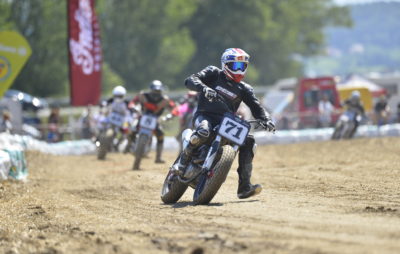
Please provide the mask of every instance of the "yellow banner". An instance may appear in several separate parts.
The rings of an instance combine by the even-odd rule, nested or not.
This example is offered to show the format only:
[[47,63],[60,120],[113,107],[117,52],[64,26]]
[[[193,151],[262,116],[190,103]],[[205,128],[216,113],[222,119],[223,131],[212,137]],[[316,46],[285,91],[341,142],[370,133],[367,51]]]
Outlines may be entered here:
[[31,49],[29,44],[25,38],[17,32],[13,31],[0,31],[0,98],[4,93],[11,85],[31,55]]

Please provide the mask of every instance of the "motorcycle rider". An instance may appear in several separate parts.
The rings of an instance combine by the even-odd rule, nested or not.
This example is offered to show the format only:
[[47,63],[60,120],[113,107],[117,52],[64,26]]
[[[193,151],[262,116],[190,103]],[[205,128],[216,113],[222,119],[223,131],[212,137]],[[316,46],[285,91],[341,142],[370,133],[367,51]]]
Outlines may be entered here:
[[126,90],[123,86],[119,85],[119,86],[114,87],[112,91],[112,97],[108,99],[107,98],[106,104],[108,108],[109,111],[112,112],[114,111],[119,113],[125,115],[129,112],[128,105],[129,101],[125,99],[126,94]]
[[360,123],[359,117],[363,118],[365,115],[365,110],[361,102],[360,98],[361,96],[359,91],[356,90],[351,93],[350,99],[345,100],[344,105],[345,106],[347,111],[350,111],[355,113],[354,119],[351,120],[354,122],[354,126],[355,126],[349,138],[353,137]]
[[[180,159],[172,168],[175,174],[183,174],[186,167],[190,161],[194,150],[201,145],[207,142],[212,135],[212,131],[215,126],[220,123],[225,112],[230,112],[235,113],[242,101],[249,107],[254,117],[260,120],[260,124],[268,131],[275,131],[275,125],[266,111],[255,96],[251,86],[242,81],[245,75],[249,61],[249,56],[244,50],[237,48],[229,48],[224,51],[221,58],[222,70],[214,66],[209,66],[198,73],[190,76],[185,80],[185,85],[188,89],[199,92],[199,100],[197,110],[194,116],[195,131],[190,138],[190,142],[183,151]],[[256,146],[254,137],[250,135],[246,138],[244,145],[239,148],[239,166],[237,170],[239,177],[239,182],[237,194],[240,199],[249,197],[257,194],[261,192],[262,186],[258,184],[253,185],[250,181],[252,170],[252,162]],[[215,99],[219,95],[223,97],[223,102]]]
[[[164,89],[164,86],[162,82],[158,80],[154,80],[150,83],[148,92],[142,92],[133,99],[130,104],[130,106],[140,104],[141,108],[142,114],[150,113],[157,116],[161,116],[165,109],[172,111],[172,115],[168,114],[165,119],[166,121],[176,115],[176,112],[172,110],[175,108],[175,104],[168,96],[163,93]],[[155,163],[166,163],[162,159],[162,155],[164,139],[164,133],[160,125],[158,123],[155,130],[155,134],[157,139],[156,152],[156,156]],[[132,136],[136,136],[135,132]],[[136,137],[132,137],[133,139]]]
[[[120,127],[121,131],[123,131],[123,127],[124,123],[129,122],[130,118],[130,112],[128,107],[128,103],[129,101],[125,99],[126,94],[126,90],[123,86],[119,85],[119,86],[114,87],[112,91],[112,97],[108,99],[106,103],[107,105],[107,114],[107,122],[108,122],[115,125]],[[118,146],[122,140],[119,140],[117,144],[116,145],[117,148]]]

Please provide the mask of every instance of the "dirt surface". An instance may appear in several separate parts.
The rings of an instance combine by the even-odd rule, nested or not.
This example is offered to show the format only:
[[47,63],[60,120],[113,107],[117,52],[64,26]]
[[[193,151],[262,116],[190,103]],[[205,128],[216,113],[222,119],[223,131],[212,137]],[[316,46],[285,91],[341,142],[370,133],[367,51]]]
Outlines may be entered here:
[[[155,164],[152,159],[144,160],[145,168],[141,171],[130,170],[133,159],[131,155],[111,154],[106,161],[99,161],[93,156],[52,156],[31,152],[27,154],[30,175],[28,183],[0,182],[0,253],[228,253],[400,253],[400,138],[383,138],[348,141],[268,146],[260,147],[256,156],[252,182],[263,184],[264,190],[259,196],[245,200],[236,199],[237,180],[236,165],[231,171],[227,180],[209,206],[192,206],[191,201],[193,192],[190,188],[176,205],[163,205],[160,199],[160,191],[168,166]],[[165,154],[168,163],[174,161],[175,153]]]

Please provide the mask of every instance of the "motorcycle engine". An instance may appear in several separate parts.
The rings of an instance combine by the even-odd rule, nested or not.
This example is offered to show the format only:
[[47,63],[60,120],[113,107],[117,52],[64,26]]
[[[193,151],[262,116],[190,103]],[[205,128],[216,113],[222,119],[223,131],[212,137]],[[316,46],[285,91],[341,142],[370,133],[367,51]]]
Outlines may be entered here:
[[185,173],[184,174],[184,178],[187,179],[188,179],[196,175],[201,169],[201,167],[197,165],[195,165],[191,163],[186,169]]

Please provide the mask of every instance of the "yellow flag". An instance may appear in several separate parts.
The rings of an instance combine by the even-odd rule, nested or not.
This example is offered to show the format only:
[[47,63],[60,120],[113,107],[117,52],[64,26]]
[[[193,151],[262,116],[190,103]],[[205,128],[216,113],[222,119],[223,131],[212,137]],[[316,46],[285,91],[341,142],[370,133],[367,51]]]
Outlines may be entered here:
[[11,85],[31,55],[31,49],[29,44],[25,38],[17,32],[13,31],[0,31],[0,98],[4,93]]

